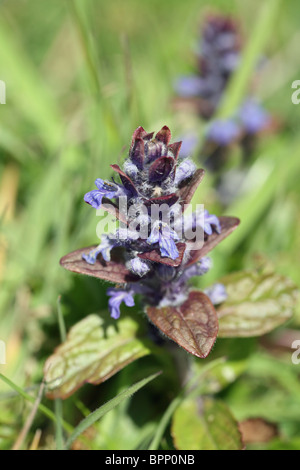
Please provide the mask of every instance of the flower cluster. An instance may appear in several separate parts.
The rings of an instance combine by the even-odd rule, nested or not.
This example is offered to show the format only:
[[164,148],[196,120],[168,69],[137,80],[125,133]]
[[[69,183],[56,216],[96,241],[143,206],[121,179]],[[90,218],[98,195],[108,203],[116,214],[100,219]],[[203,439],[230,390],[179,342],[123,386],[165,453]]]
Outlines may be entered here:
[[[99,178],[95,182],[97,189],[88,192],[83,199],[95,209],[103,208],[114,213],[120,223],[115,233],[103,235],[100,245],[82,249],[65,256],[61,261],[62,266],[72,271],[90,275],[113,282],[118,285],[108,289],[110,315],[116,319],[120,316],[120,305],[134,306],[134,295],[141,295],[144,304],[148,306],[147,314],[151,321],[168,336],[175,340],[174,333],[161,322],[161,309],[167,309],[172,315],[173,309],[189,308],[191,296],[193,305],[197,305],[188,281],[193,277],[205,274],[212,264],[206,254],[235,229],[239,222],[235,217],[218,217],[205,210],[187,215],[184,212],[204,175],[204,171],[196,168],[190,159],[179,157],[181,142],[170,144],[171,136],[170,130],[165,126],[156,135],[146,132],[141,126],[134,132],[128,156],[121,169],[118,165],[110,165],[117,174],[120,181],[105,181]],[[212,337],[216,335],[216,314],[210,299],[215,303],[225,298],[224,292],[220,294],[220,285],[215,286],[207,294],[201,293],[200,303],[205,303],[206,312],[212,317],[214,326]],[[203,236],[202,244],[194,244],[198,228]],[[157,218],[153,219],[153,207],[164,206],[164,212],[159,210]],[[184,231],[177,230],[179,225],[184,226]],[[186,233],[193,234],[187,238]]]
[[[214,117],[226,90],[229,80],[241,63],[242,47],[241,36],[237,24],[230,18],[219,15],[213,15],[208,17],[203,27],[202,35],[197,54],[198,71],[197,75],[180,77],[175,84],[175,89],[178,95],[185,99],[194,99],[200,116],[205,119],[210,119]],[[258,101],[252,96],[248,96],[242,106],[230,119],[213,121],[208,127],[206,136],[211,148],[219,147],[224,148],[236,142],[240,142],[244,150],[249,148],[248,141],[261,132],[267,129],[271,123],[271,118]]]

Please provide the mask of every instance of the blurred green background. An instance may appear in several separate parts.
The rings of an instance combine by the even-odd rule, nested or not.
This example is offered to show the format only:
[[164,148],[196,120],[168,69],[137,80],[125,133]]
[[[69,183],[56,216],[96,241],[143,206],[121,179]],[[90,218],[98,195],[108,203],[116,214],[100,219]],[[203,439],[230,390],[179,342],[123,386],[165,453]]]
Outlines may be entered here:
[[[252,267],[258,256],[300,286],[300,212],[299,208],[300,142],[299,134],[300,106],[291,104],[292,82],[300,78],[299,35],[300,4],[297,0],[242,1],[151,0],[140,2],[136,0],[51,0],[2,0],[0,4],[0,79],[6,83],[6,105],[0,105],[0,338],[7,346],[7,364],[0,366],[0,372],[22,387],[33,388],[41,381],[44,360],[60,342],[57,320],[57,298],[62,295],[62,308],[67,328],[92,312],[107,309],[106,284],[66,272],[59,265],[59,258],[71,250],[96,243],[96,220],[94,212],[82,201],[84,193],[92,188],[95,177],[110,178],[110,164],[119,162],[125,155],[134,129],[141,124],[147,131],[158,131],[164,124],[171,128],[174,140],[188,129],[189,120],[173,107],[173,83],[178,75],[193,73],[195,66],[194,52],[204,15],[211,10],[232,15],[240,22],[246,47],[252,44],[252,58],[266,57],[266,63],[255,82],[255,94],[280,123],[280,131],[261,140],[250,166],[242,196],[226,209],[226,214],[240,217],[242,222],[238,230],[213,252],[214,267],[205,279],[206,284],[233,270]],[[238,420],[258,415],[277,423],[283,437],[274,443],[275,447],[300,448],[300,411],[299,367],[291,363],[289,350],[271,356],[254,340],[220,341],[220,351],[228,345],[239,359],[249,351],[254,352],[249,367],[237,381],[220,392]],[[26,403],[15,396],[6,385],[0,383],[0,448],[11,448],[29,411]],[[116,394],[127,382],[139,377],[141,364],[150,369],[154,366],[148,358],[130,366],[100,389],[87,386],[86,402],[92,405]],[[132,448],[133,444],[122,432],[127,428],[133,437],[139,432],[140,425],[130,421],[129,414],[123,409],[120,431],[116,434],[112,416],[105,427],[112,430],[94,442],[96,448]],[[153,386],[137,403],[145,423],[159,419],[150,404],[159,398],[159,412],[163,411],[172,395],[171,389],[164,394]],[[195,199],[204,203],[212,213],[221,214],[221,208],[214,186],[214,177],[208,171]],[[42,429],[41,446],[54,446],[53,429],[45,417],[37,416],[27,444],[33,439],[36,429]],[[241,91],[251,80],[252,68],[240,79]],[[290,327],[297,331],[300,321],[299,308]],[[66,413],[76,423],[76,414],[70,403]],[[266,18],[263,32],[256,29],[263,14]],[[203,133],[203,123],[190,116],[191,123],[199,125],[199,133]]]

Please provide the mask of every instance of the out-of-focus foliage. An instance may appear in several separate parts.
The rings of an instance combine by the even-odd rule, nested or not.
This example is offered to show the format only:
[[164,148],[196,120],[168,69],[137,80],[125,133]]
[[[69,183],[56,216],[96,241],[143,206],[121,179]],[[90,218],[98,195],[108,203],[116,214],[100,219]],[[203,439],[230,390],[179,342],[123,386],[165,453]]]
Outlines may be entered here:
[[[6,365],[0,365],[0,433],[0,448],[63,448],[75,427],[73,448],[102,449],[187,448],[188,444],[176,431],[186,405],[192,408],[202,402],[202,413],[187,422],[186,426],[196,427],[199,438],[190,445],[210,447],[209,436],[202,440],[203,416],[225,425],[235,447],[239,447],[235,423],[258,417],[275,426],[277,431],[270,441],[247,444],[247,448],[300,449],[300,409],[299,366],[291,361],[293,340],[300,338],[300,306],[289,323],[260,338],[218,338],[211,356],[205,360],[196,359],[148,330],[147,346],[138,344],[140,358],[130,364],[99,386],[87,384],[63,402],[39,396],[45,362],[62,341],[57,312],[57,297],[63,298],[60,316],[68,330],[95,312],[99,315],[94,333],[101,336],[105,348],[114,334],[113,329],[99,331],[107,316],[106,283],[68,273],[59,266],[60,257],[73,250],[95,243],[97,219],[81,199],[96,177],[109,178],[111,163],[123,158],[128,140],[137,126],[141,125],[150,131],[167,124],[174,132],[174,141],[190,126],[198,126],[200,136],[206,130],[194,115],[173,110],[173,83],[178,75],[194,72],[194,48],[204,16],[208,10],[231,14],[239,21],[250,55],[258,50],[263,60],[255,85],[256,95],[280,123],[277,133],[260,139],[239,190],[239,196],[226,209],[226,214],[241,218],[240,228],[212,252],[214,268],[196,284],[202,289],[224,276],[233,276],[232,272],[257,268],[257,257],[264,266],[270,264],[278,279],[288,278],[299,287],[300,219],[299,174],[300,170],[299,107],[291,103],[291,83],[300,77],[298,18],[300,9],[298,1],[278,2],[277,15],[270,14],[265,32],[253,39],[252,26],[261,14],[267,15],[273,3],[247,0],[243,2],[180,0],[138,2],[134,0],[75,0],[46,2],[41,0],[9,0],[0,3],[0,79],[6,83],[6,105],[0,105],[0,340],[6,344]],[[223,205],[215,188],[216,176],[208,171],[193,200],[208,205],[212,212],[221,215]],[[138,322],[147,328],[141,310],[137,308],[125,316],[119,326],[120,334],[138,329]],[[234,103],[253,70],[246,64],[232,98]],[[114,400],[109,413],[96,415],[89,413],[123,393],[122,400]],[[227,164],[228,178],[239,165],[241,155],[235,150]],[[220,448],[233,447],[215,427],[211,433]],[[89,427],[75,428],[87,416],[92,417]],[[141,381],[160,370],[162,374],[153,381]],[[37,411],[28,424],[33,401]],[[125,392],[139,390],[131,399]],[[92,351],[86,351],[93,362]],[[284,292],[279,305],[284,305]]]

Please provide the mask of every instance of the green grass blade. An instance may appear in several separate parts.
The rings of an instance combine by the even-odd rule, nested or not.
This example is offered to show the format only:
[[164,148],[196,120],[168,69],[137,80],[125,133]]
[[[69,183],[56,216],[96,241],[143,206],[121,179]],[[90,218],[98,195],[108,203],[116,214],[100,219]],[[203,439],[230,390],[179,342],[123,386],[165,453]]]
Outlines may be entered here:
[[138,382],[119,394],[115,397],[93,412],[86,418],[80,422],[71,435],[68,440],[66,444],[66,449],[69,449],[74,441],[87,429],[91,426],[103,416],[119,404],[132,395],[147,384],[158,376],[161,372],[158,372]]
[[63,417],[63,404],[61,399],[56,399],[55,402],[55,407],[56,427],[55,437],[56,445],[56,450],[63,450],[64,446],[63,437],[63,428],[62,424],[63,420],[62,415]]
[[166,428],[168,424],[171,419],[173,414],[183,399],[184,395],[180,394],[171,402],[164,414],[157,428],[156,432],[152,441],[148,449],[149,450],[157,450],[159,446],[161,440],[164,434]]
[[[36,399],[30,395],[28,394],[4,375],[0,373],[0,379],[16,392],[22,397],[26,400],[33,404],[35,403]],[[54,413],[45,406],[39,403],[38,410],[42,413],[48,418],[55,423],[56,423],[56,417]],[[67,423],[62,421],[62,425],[65,430],[70,433],[73,431],[73,427]]]
[[149,450],[157,450],[168,424],[172,417],[174,412],[181,403],[188,393],[188,395],[194,394],[198,394],[202,384],[200,386],[194,386],[199,382],[201,377],[205,376],[205,374],[215,367],[224,362],[224,358],[220,358],[204,366],[200,373],[192,378],[181,391],[178,395],[170,404],[163,415],[156,430],[155,434],[148,449]]

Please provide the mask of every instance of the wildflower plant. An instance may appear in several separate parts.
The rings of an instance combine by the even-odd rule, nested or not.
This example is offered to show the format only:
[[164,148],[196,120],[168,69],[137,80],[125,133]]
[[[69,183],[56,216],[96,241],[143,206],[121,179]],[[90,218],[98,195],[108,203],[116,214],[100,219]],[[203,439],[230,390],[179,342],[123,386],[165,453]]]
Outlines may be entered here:
[[239,220],[234,217],[218,217],[210,213],[202,206],[192,213],[186,212],[193,196],[204,175],[204,170],[196,168],[191,159],[179,157],[181,142],[171,143],[171,132],[166,125],[155,135],[147,132],[141,127],[137,128],[133,135],[128,157],[121,169],[117,164],[110,165],[118,177],[106,182],[99,178],[94,182],[97,188],[84,195],[84,200],[96,210],[103,208],[119,219],[119,226],[114,233],[103,234],[100,245],[81,249],[64,256],[61,261],[62,266],[71,271],[97,277],[118,285],[107,289],[108,305],[111,316],[117,320],[120,316],[122,302],[129,307],[134,306],[136,294],[140,296],[149,320],[164,334],[192,354],[202,358],[208,355],[215,342],[218,331],[218,319],[214,305],[222,302],[226,297],[225,289],[218,284],[205,292],[191,289],[189,281],[192,277],[204,275],[212,265],[208,253],[238,226]]
[[[197,74],[179,77],[173,85],[180,101],[193,102],[198,115],[208,123],[205,138],[205,142],[201,155],[207,158],[206,165],[215,171],[223,167],[228,157],[228,151],[234,144],[240,144],[245,160],[251,156],[259,135],[271,129],[275,124],[274,120],[255,97],[252,90],[244,99],[239,109],[231,116],[225,119],[217,117],[219,110],[231,78],[241,64],[243,48],[242,36],[238,24],[233,18],[219,14],[211,14],[206,18],[196,52]],[[198,140],[194,135],[194,149],[199,145]],[[188,147],[189,153],[192,147]]]

